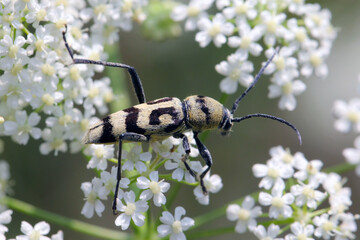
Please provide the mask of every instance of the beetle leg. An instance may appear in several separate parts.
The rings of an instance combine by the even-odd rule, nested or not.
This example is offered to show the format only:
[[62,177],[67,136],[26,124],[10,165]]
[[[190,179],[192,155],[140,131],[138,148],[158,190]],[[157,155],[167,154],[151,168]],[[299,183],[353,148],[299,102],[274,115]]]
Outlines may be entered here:
[[208,193],[206,187],[205,187],[203,179],[207,173],[210,169],[212,165],[212,158],[210,153],[206,146],[199,140],[198,136],[198,132],[194,132],[194,138],[195,140],[200,153],[200,154],[204,160],[207,166],[207,167],[200,175],[200,184],[202,188],[202,190],[205,195]]
[[117,175],[117,180],[114,195],[113,203],[112,207],[113,213],[115,216],[117,213],[117,201],[119,185],[121,178],[121,165],[122,145],[122,141],[142,142],[147,142],[150,140],[145,136],[140,134],[134,133],[125,133],[120,135],[119,140],[118,162]]
[[183,145],[183,147],[185,151],[185,155],[181,159],[184,164],[186,168],[192,176],[196,179],[196,175],[195,173],[190,167],[187,162],[186,162],[189,156],[191,149],[190,151],[190,146],[189,141],[186,135],[183,134],[179,135],[182,137]]
[[88,59],[81,59],[75,58],[74,59],[72,50],[70,48],[66,38],[67,26],[66,24],[65,26],[65,30],[62,32],[64,41],[65,42],[65,46],[69,54],[72,59],[74,64],[88,64],[101,65],[105,66],[123,68],[127,69],[131,77],[132,83],[133,86],[138,100],[140,104],[146,102],[145,94],[144,91],[141,80],[136,71],[134,67],[124,64],[111,62],[101,61],[96,61]]

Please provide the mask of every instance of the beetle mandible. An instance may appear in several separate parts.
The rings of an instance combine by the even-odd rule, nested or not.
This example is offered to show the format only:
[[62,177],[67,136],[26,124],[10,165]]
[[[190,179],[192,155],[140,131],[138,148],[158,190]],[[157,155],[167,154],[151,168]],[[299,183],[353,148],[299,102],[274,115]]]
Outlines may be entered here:
[[199,179],[203,193],[208,194],[203,179],[212,166],[212,158],[210,153],[206,146],[201,142],[198,135],[205,130],[221,129],[223,135],[228,135],[234,123],[255,117],[260,117],[267,118],[278,121],[292,128],[296,133],[301,145],[301,136],[297,128],[289,122],[281,118],[266,114],[260,113],[251,114],[241,117],[233,117],[234,112],[237,110],[239,103],[255,85],[268,65],[276,55],[277,51],[270,57],[260,70],[251,84],[234,103],[231,110],[224,107],[221,103],[214,99],[206,96],[194,95],[188,97],[182,101],[174,97],[166,97],[147,102],[145,96],[141,81],[134,67],[119,63],[74,58],[73,54],[66,39],[67,25],[62,33],[66,48],[74,64],[93,64],[127,69],[130,75],[132,82],[139,104],[134,106],[111,114],[91,126],[82,140],[86,144],[119,143],[118,159],[117,180],[112,208],[115,215],[116,213],[116,201],[118,193],[119,183],[121,179],[121,159],[122,145],[123,141],[142,142],[147,142],[155,140],[161,140],[171,136],[182,139],[182,143],[185,151],[185,155],[182,160],[186,168],[192,176],[196,179],[197,177],[186,161],[190,153],[190,147],[188,138],[183,133],[186,131],[193,131],[195,141],[201,156],[208,167],[200,174]]

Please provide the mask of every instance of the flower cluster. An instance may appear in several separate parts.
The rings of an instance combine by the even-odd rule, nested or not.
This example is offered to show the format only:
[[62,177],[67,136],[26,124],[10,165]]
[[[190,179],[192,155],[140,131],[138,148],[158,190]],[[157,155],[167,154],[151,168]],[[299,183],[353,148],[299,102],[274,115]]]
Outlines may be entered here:
[[[264,210],[259,206],[255,206],[255,202],[253,198],[248,196],[243,200],[242,205],[232,204],[227,207],[227,218],[232,221],[237,221],[235,231],[239,233],[244,233],[247,229],[260,239],[268,238],[271,239],[312,239],[316,238],[327,239],[331,237],[335,237],[335,239],[355,239],[355,233],[357,229],[356,222],[358,216],[348,212],[349,209],[352,204],[350,188],[344,186],[345,181],[341,176],[336,173],[326,173],[321,170],[323,163],[319,160],[307,160],[302,153],[298,152],[292,155],[289,150],[279,146],[270,149],[270,158],[266,164],[254,164],[253,171],[255,177],[262,178],[258,186],[263,189],[258,195],[258,203],[262,206],[267,208],[266,214],[261,214]],[[257,224],[257,218],[265,218],[278,220],[278,224],[273,224],[266,230],[262,224]],[[285,238],[279,238],[281,234]],[[280,231],[280,227],[285,230]],[[328,201],[328,205],[324,204]],[[288,229],[291,231],[284,231]]]
[[1,203],[1,199],[6,196],[7,192],[8,194],[10,190],[9,181],[10,183],[10,174],[9,165],[6,161],[2,160],[0,160],[0,211],[6,210],[5,209],[5,205],[4,207]]
[[89,1],[89,8],[84,0],[68,3],[59,2],[29,1],[13,1],[7,0],[1,2],[0,9],[2,30],[0,41],[0,135],[11,136],[14,142],[24,145],[28,143],[30,138],[41,139],[40,152],[46,154],[70,151],[74,153],[82,150],[81,138],[97,111],[101,114],[107,113],[107,104],[114,98],[110,84],[110,79],[105,77],[94,81],[95,73],[103,71],[103,66],[72,65],[69,55],[65,49],[62,32],[66,23],[68,27],[68,40],[70,45],[80,56],[95,60],[106,59],[103,45],[118,40],[118,33],[120,29],[131,30],[133,21],[142,22],[146,16],[141,8],[147,4],[147,0],[101,1]]
[[[167,181],[178,182],[195,187],[194,190],[195,199],[201,204],[206,205],[210,202],[209,194],[204,195],[199,184],[194,177],[190,175],[184,164],[185,151],[181,140],[171,137],[160,142],[151,142],[149,151],[145,151],[139,143],[124,144],[122,152],[122,178],[119,185],[117,204],[117,210],[120,214],[115,220],[115,225],[121,227],[122,231],[128,229],[131,221],[137,226],[144,225],[150,204],[165,209],[169,207],[166,196],[169,191],[172,191],[171,186]],[[85,217],[89,218],[93,217],[95,212],[100,217],[105,209],[103,201],[111,198],[115,192],[117,173],[117,167],[113,166],[110,173],[106,171],[107,165],[107,161],[112,161],[114,149],[110,146],[106,145],[97,145],[89,148],[92,156],[88,164],[88,168],[96,168],[100,173],[100,178],[96,177],[90,182],[83,183],[81,187],[85,196],[85,204],[81,212]],[[157,227],[159,236],[163,237],[171,234],[171,239],[186,239],[183,231],[194,225],[194,221],[190,218],[186,217],[181,220],[181,217],[186,213],[184,207],[177,206],[173,217],[169,211],[164,210],[159,220],[162,224]],[[208,173],[204,179],[204,183],[210,193],[216,193],[222,189],[222,181],[220,176]],[[199,152],[195,145],[196,144],[191,131],[183,133],[189,140],[191,151],[189,157],[194,158],[198,156]],[[191,160],[187,159],[187,163],[198,175],[202,172],[203,168],[199,161]],[[160,174],[160,166],[171,172],[168,174]]]
[[[14,238],[13,240],[26,240],[30,239],[53,240],[62,240],[64,239],[62,231],[59,231],[55,234],[51,235],[51,237],[47,237],[46,235],[48,235],[50,231],[50,225],[44,221],[37,223],[34,227],[26,221],[22,221],[21,224],[21,231],[24,235],[19,235]],[[12,221],[12,217],[13,211],[11,210],[6,210],[0,213],[0,240],[5,240],[6,238],[5,233],[8,232],[8,228],[3,224],[8,224]]]
[[[280,98],[279,109],[294,110],[296,106],[296,96],[302,93],[306,87],[304,83],[300,78],[307,78],[313,74],[319,77],[326,77],[328,72],[325,60],[329,55],[332,43],[338,33],[331,24],[331,13],[326,9],[322,9],[319,4],[311,4],[304,1],[283,1],[237,0],[190,0],[187,5],[180,4],[174,8],[172,15],[173,21],[185,21],[185,31],[196,31],[195,39],[201,47],[206,47],[212,42],[217,47],[221,47],[225,44],[234,49],[234,53],[228,56],[226,61],[223,61],[215,66],[216,71],[225,77],[220,83],[220,90],[227,94],[234,94],[237,90],[239,84],[247,88],[252,81],[253,64],[249,59],[249,54],[256,57],[264,52],[267,58],[272,55],[277,45],[281,47],[279,53],[264,73],[272,75],[268,98]],[[216,12],[212,14],[208,13],[213,10],[213,5],[216,5]]]

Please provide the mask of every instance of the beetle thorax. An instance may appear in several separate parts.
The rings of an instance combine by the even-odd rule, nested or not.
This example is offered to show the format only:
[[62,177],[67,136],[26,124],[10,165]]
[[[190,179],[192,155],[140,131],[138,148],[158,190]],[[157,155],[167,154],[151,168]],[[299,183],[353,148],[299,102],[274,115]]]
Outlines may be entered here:
[[222,121],[224,113],[224,109],[223,105],[214,99],[209,97],[196,95],[187,97],[184,101],[187,116],[186,121],[187,119],[187,125],[192,128],[193,131],[200,132],[206,130],[213,129],[217,129]]

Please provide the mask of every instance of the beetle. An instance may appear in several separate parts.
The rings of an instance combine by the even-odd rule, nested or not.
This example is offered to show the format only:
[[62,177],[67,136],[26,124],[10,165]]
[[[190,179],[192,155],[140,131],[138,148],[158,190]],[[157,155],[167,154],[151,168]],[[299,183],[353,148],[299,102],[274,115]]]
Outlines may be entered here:
[[239,103],[257,83],[266,68],[275,56],[277,51],[271,56],[260,70],[251,84],[234,103],[231,110],[225,107],[219,102],[211,97],[196,95],[190,96],[183,100],[173,97],[166,97],[151,101],[146,102],[144,91],[141,81],[134,67],[125,64],[74,58],[73,53],[66,39],[67,25],[62,33],[65,46],[74,64],[91,64],[122,68],[126,69],[129,72],[132,82],[139,104],[134,106],[111,114],[91,126],[83,138],[83,144],[101,144],[114,143],[118,142],[118,159],[117,180],[112,207],[114,214],[116,214],[116,201],[118,193],[119,183],[121,179],[121,160],[122,144],[124,141],[137,142],[147,142],[165,139],[171,136],[182,139],[182,143],[185,153],[182,160],[187,170],[197,180],[197,176],[186,161],[190,153],[190,146],[188,138],[183,133],[186,131],[193,131],[195,141],[200,154],[208,167],[200,174],[199,179],[203,193],[208,194],[203,179],[210,169],[213,163],[211,155],[208,149],[200,140],[198,136],[202,131],[209,130],[220,129],[223,135],[228,135],[234,123],[255,117],[260,117],[267,118],[278,121],[292,128],[296,133],[301,145],[301,135],[297,128],[289,122],[281,118],[266,114],[260,113],[251,114],[241,117],[233,117]]

